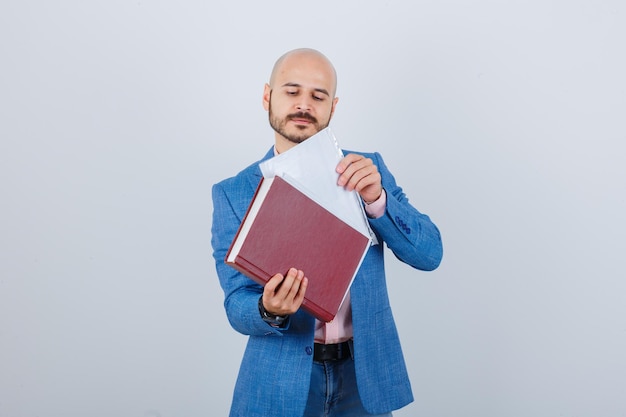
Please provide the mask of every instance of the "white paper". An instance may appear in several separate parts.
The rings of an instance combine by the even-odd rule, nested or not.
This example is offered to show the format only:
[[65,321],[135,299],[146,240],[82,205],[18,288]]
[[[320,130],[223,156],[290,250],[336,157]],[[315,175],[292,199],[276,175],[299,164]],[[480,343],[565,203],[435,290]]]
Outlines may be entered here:
[[260,168],[265,178],[271,178],[275,176],[283,177],[295,186],[300,185],[301,190],[338,217],[377,243],[375,235],[370,228],[357,191],[348,191],[337,185],[339,175],[336,171],[336,166],[344,155],[331,130],[327,127],[296,146],[260,164]]

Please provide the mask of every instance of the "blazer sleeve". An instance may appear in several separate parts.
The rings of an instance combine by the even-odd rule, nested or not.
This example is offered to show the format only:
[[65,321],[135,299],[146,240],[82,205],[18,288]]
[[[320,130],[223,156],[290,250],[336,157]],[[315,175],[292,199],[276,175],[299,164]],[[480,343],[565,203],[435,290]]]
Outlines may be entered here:
[[378,168],[382,178],[382,183],[387,195],[387,203],[384,215],[376,219],[368,219],[375,233],[384,241],[398,259],[418,269],[428,271],[436,269],[440,264],[443,254],[443,248],[440,233],[437,227],[427,215],[421,213],[410,204],[401,187],[397,185],[394,177],[388,169],[379,153],[375,153],[371,156]]
[[259,336],[282,335],[281,330],[285,330],[288,326],[288,321],[280,328],[274,328],[261,319],[258,309],[258,301],[263,291],[261,286],[225,263],[226,254],[242,220],[252,195],[246,190],[250,187],[245,187],[240,184],[229,184],[219,183],[214,185],[212,190],[213,208],[212,233],[211,242],[213,249],[213,255],[220,284],[225,294],[224,304],[227,317],[232,327],[242,334]]

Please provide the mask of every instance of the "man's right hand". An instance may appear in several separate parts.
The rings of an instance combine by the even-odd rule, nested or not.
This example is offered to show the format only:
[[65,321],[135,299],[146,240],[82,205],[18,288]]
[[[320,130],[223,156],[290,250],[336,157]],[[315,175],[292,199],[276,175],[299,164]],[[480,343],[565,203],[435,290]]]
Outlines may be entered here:
[[262,298],[264,308],[268,313],[280,316],[290,315],[295,313],[300,307],[303,301],[308,283],[308,279],[304,275],[303,271],[291,268],[285,277],[280,273],[273,276],[265,285]]

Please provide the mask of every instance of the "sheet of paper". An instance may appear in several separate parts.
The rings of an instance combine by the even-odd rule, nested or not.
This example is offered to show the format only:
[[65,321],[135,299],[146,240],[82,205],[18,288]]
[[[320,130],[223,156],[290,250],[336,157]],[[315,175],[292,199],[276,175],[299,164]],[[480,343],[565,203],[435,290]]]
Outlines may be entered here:
[[298,145],[260,164],[260,168],[264,177],[281,176],[295,185],[301,185],[302,191],[347,223],[371,238],[373,242],[377,243],[375,235],[370,228],[358,193],[354,191],[350,192],[337,185],[338,175],[335,169],[338,163],[344,155],[332,131],[327,127]]

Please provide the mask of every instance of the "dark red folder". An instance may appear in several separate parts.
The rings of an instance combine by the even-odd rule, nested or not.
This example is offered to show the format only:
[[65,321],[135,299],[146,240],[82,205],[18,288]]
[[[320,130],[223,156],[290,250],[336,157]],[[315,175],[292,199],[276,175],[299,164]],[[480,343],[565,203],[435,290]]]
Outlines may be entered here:
[[263,286],[276,273],[286,274],[291,267],[303,270],[309,282],[302,307],[321,321],[329,322],[334,318],[366,253],[370,243],[369,238],[336,216],[281,177],[276,177],[262,180],[226,256],[225,262]]

